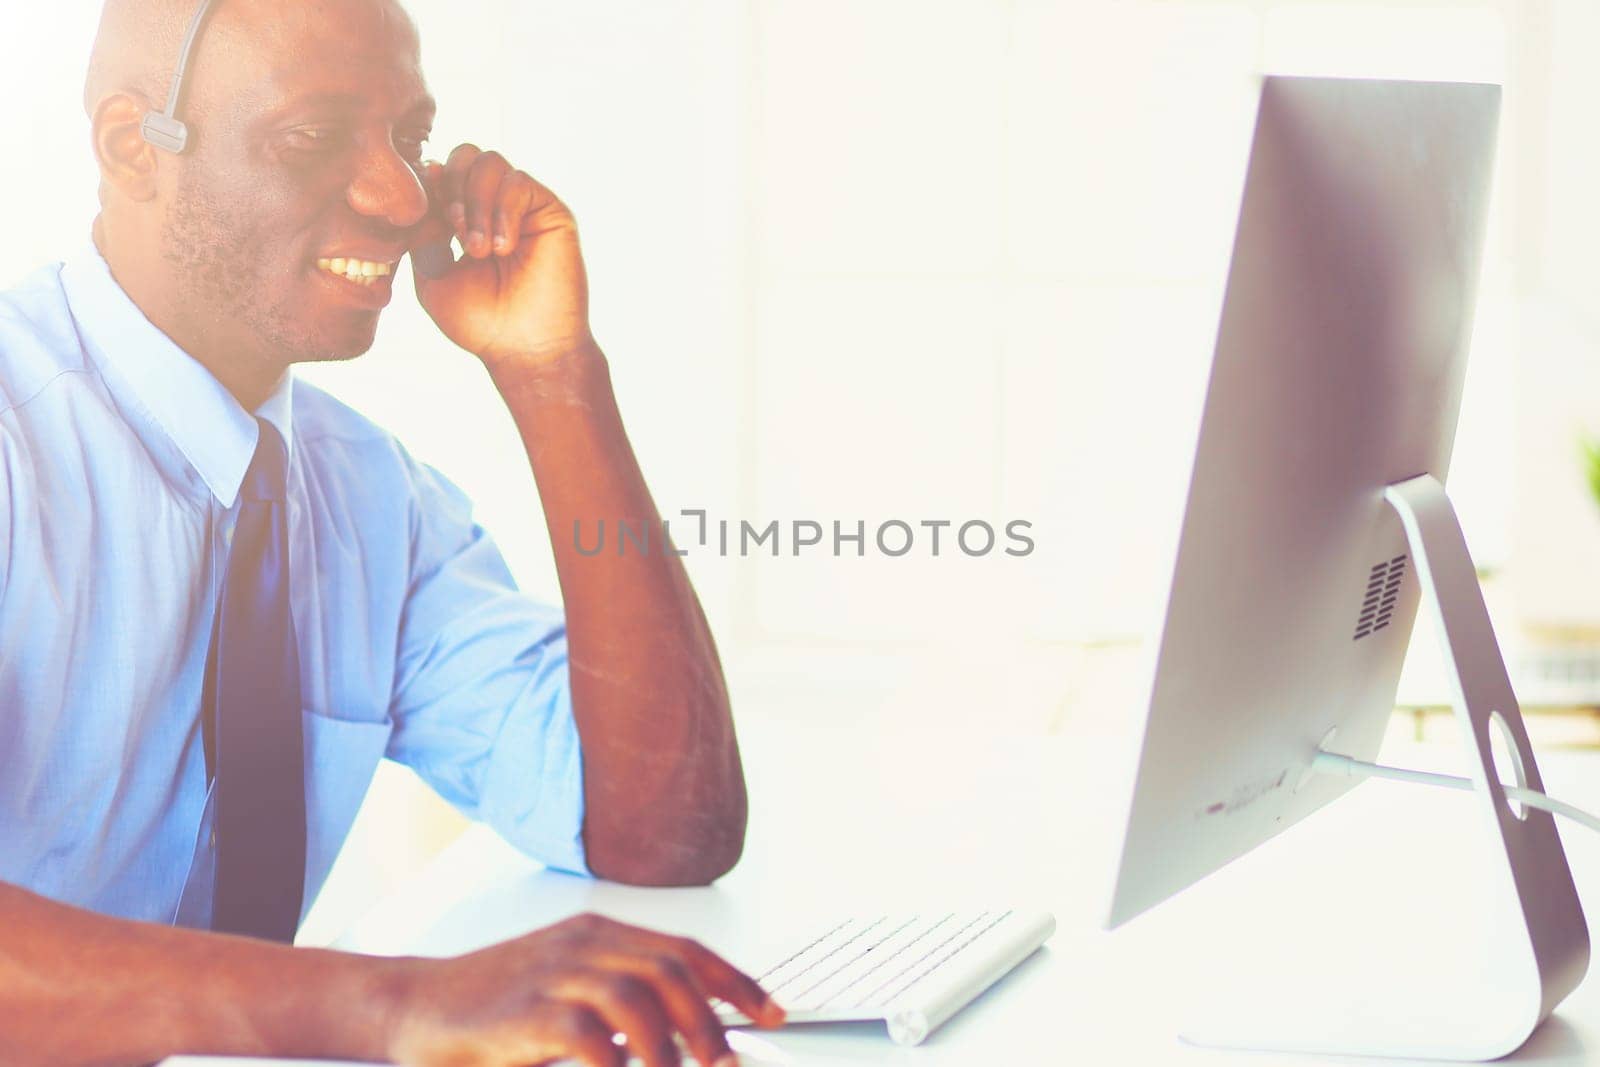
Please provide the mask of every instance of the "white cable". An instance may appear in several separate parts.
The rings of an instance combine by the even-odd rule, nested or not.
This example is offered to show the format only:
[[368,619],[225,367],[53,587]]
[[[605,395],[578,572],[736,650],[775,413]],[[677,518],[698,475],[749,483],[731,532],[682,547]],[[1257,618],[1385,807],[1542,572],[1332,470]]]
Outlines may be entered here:
[[[1476,785],[1470,778],[1400,768],[1367,762],[1327,751],[1319,751],[1311,764],[1315,771],[1355,778],[1373,777],[1465,791],[1475,791]],[[1574,806],[1552,798],[1541,792],[1521,787],[1505,785],[1503,789],[1507,797],[1528,807],[1543,810],[1572,820],[1600,834],[1600,818]]]

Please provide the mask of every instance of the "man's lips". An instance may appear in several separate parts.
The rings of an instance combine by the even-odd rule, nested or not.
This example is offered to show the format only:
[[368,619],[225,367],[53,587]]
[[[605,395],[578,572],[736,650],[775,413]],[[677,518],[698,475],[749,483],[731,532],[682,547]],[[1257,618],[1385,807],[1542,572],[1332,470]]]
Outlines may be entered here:
[[346,257],[324,257],[316,260],[312,270],[330,290],[348,302],[370,309],[381,309],[391,301],[393,290],[392,283],[393,273],[398,260]]
[[401,257],[396,254],[367,256],[351,255],[333,255],[318,258],[315,262],[318,269],[353,282],[360,283],[371,279],[391,276]]

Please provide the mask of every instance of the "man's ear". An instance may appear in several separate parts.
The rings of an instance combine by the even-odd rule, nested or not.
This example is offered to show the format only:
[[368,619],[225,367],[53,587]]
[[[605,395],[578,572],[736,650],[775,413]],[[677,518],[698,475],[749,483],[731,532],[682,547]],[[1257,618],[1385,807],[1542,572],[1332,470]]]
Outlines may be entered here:
[[159,169],[159,151],[144,139],[141,128],[144,116],[151,106],[139,93],[116,93],[103,98],[93,113],[92,124],[93,145],[103,181],[132,201],[147,202],[157,195],[156,177]]

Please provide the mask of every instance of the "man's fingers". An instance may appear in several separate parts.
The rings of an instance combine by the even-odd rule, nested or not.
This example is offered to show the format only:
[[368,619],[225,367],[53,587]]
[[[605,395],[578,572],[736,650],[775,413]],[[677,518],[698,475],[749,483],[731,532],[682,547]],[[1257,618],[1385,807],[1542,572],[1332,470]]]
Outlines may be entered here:
[[696,1060],[706,1067],[713,1067],[732,1054],[723,1025],[707,1002],[707,993],[684,962],[672,955],[659,955],[606,957],[604,961],[606,965],[637,976],[650,983],[678,1032],[682,1034]]
[[429,202],[429,214],[431,219],[447,220],[447,208],[449,196],[445,164],[435,160],[423,161],[419,169],[419,174]]
[[716,997],[731,1004],[762,1027],[776,1027],[783,1024],[785,1012],[755,980],[693,939],[669,935],[645,929],[617,924],[616,929],[627,936],[618,945],[626,950],[652,956],[668,956],[681,961],[693,977],[702,995]]
[[704,991],[731,1004],[762,1027],[776,1027],[783,1024],[785,1012],[755,980],[694,940],[685,938],[664,938],[669,944],[669,952],[684,961]]
[[450,246],[454,230],[445,217],[444,165],[436,161],[426,161],[417,169],[429,200],[429,215],[413,235],[410,244],[413,269],[422,279],[432,279],[443,275],[453,265],[455,258]]
[[483,153],[476,145],[468,143],[457,146],[448,157],[444,167],[443,186],[446,216],[465,250],[468,231],[466,211],[468,177],[476,161]]
[[500,188],[510,170],[508,162],[498,152],[481,153],[474,161],[466,177],[465,190],[465,214],[467,234],[462,244],[467,253],[476,258],[484,258],[493,254],[492,237],[493,215],[499,199]]
[[655,989],[647,981],[629,974],[592,970],[574,972],[552,988],[554,994],[581,1004],[601,1018],[611,1030],[625,1035],[630,1050],[648,1067],[681,1067],[681,1057],[674,1039],[672,1022]]
[[550,205],[560,205],[552,193],[529,174],[515,168],[498,152],[480,150],[476,145],[463,144],[453,150],[430,185],[429,167],[424,167],[424,183],[440,205],[441,217],[460,243],[465,255],[475,259],[509,255],[537,231],[528,227],[531,219]]
[[521,238],[522,220],[532,205],[538,186],[530,176],[521,171],[512,171],[501,184],[498,201],[493,214],[493,251],[498,255],[508,255],[514,252]]
[[534,1062],[549,1063],[562,1058],[576,1059],[586,1067],[626,1067],[627,1053],[613,1041],[614,1029],[597,1013],[584,1005],[567,1003],[558,1005],[559,1017],[549,1028],[558,1045],[554,1053]]

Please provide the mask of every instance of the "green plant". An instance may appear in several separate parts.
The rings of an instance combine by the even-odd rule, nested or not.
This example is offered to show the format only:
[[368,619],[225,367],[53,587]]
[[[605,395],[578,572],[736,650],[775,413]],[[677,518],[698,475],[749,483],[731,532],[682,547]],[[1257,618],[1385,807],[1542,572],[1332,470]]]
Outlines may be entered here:
[[1582,443],[1586,477],[1592,494],[1597,504],[1600,505],[1600,438],[1586,438]]

